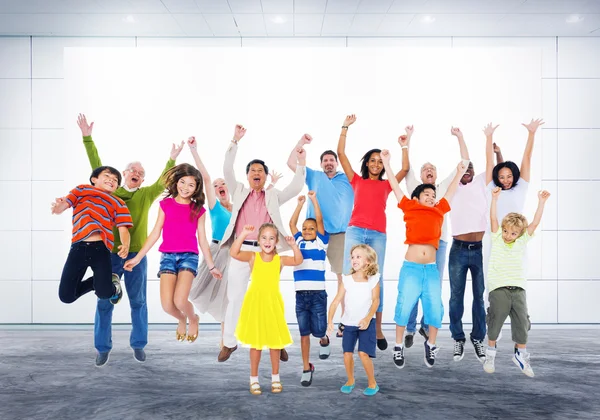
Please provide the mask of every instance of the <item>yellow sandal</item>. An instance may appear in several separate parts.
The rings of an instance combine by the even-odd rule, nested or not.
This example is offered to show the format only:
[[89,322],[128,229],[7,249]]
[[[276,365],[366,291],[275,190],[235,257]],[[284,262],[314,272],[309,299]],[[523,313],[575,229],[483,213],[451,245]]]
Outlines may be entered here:
[[276,382],[272,382],[272,384],[271,389],[272,393],[281,393],[283,389],[282,383],[278,381],[274,381]]
[[250,384],[250,390],[249,390],[252,395],[261,395],[262,393],[262,391],[259,383],[257,382],[253,382],[255,383]]

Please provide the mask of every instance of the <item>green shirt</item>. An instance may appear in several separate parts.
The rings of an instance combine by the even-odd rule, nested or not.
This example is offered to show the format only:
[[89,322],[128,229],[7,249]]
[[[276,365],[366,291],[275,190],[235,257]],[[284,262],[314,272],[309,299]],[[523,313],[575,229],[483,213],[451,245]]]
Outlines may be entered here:
[[[175,160],[169,159],[163,172],[157,181],[151,185],[146,187],[142,187],[131,193],[121,186],[114,193],[115,196],[123,200],[127,205],[133,221],[133,227],[129,229],[131,237],[129,252],[139,252],[147,238],[148,234],[148,218],[149,210],[154,201],[164,192],[164,185],[162,181],[162,177],[166,171],[175,166]],[[92,169],[102,166],[100,157],[91,136],[84,136],[83,141]],[[117,253],[121,243],[117,228],[114,233],[115,240],[112,252]]]
[[532,237],[528,234],[527,229],[520,237],[510,244],[505,243],[502,237],[502,229],[500,226],[497,232],[491,234],[491,251],[487,276],[488,289],[490,292],[498,288],[508,286],[520,287],[526,291],[526,283],[524,259],[527,244]]

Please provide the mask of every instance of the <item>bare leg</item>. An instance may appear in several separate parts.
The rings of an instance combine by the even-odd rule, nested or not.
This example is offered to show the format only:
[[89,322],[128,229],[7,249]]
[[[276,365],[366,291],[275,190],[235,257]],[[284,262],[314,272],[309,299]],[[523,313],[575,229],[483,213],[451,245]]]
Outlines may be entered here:
[[310,368],[309,364],[310,352],[310,335],[306,335],[308,336],[302,336],[301,339],[301,349],[303,364],[303,370],[309,370]]
[[270,349],[270,355],[272,367],[272,374],[275,375],[279,374],[279,370],[280,360],[281,349]]
[[374,375],[374,366],[372,361],[370,357],[366,353],[359,351],[358,353],[366,373],[368,380],[368,388],[374,388],[377,384]]
[[404,338],[404,334],[406,327],[407,326],[402,326],[396,325],[396,343],[403,343]]
[[431,326],[429,326],[429,340],[428,340],[430,344],[434,345],[436,341],[438,330],[438,328]]
[[496,346],[496,340],[488,340],[488,346],[492,348],[495,348]]
[[349,386],[354,385],[355,381],[354,374],[354,366],[353,353],[349,352],[344,352],[344,363],[346,370],[348,378],[348,379],[345,385]]
[[385,338],[385,337],[382,330],[382,312],[376,312],[376,337],[377,339],[381,339]]
[[260,350],[251,348],[250,351],[250,370],[251,368],[250,376],[257,377],[258,377],[258,373],[259,365],[262,353],[262,351]]
[[193,305],[189,300],[189,294],[194,276],[192,272],[188,271],[180,271],[177,277],[177,281],[175,286],[174,301],[176,306],[187,318],[190,324],[188,334],[191,336],[197,335],[198,329],[199,318],[195,313]]
[[176,281],[176,275],[172,274],[162,274],[160,277],[160,292],[161,304],[164,311],[178,320],[177,333],[186,335],[186,316],[174,305],[174,296]]

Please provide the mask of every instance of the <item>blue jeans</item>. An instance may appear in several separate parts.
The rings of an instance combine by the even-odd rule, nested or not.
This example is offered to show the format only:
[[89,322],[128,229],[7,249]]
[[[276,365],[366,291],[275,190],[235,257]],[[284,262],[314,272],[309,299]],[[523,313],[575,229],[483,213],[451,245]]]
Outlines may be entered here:
[[[447,242],[440,239],[438,248],[436,254],[436,265],[439,272],[440,285],[442,283],[444,270],[446,263],[446,256]],[[418,300],[412,309],[406,329],[410,333],[416,333],[416,327],[418,311]],[[422,328],[428,333],[429,327],[424,321],[424,316],[422,316],[420,323]]]
[[454,239],[452,245],[449,260],[449,271],[451,294],[449,305],[450,329],[453,340],[465,341],[465,334],[463,330],[462,318],[464,311],[464,295],[466,283],[467,271],[471,270],[473,300],[472,305],[472,320],[473,324],[471,338],[475,340],[484,340],[486,333],[486,317],[483,297],[485,288],[482,249],[482,242],[467,242]]
[[[148,315],[146,299],[147,285],[147,260],[145,256],[131,272],[123,270],[123,265],[125,261],[133,258],[137,255],[136,251],[128,254],[127,259],[121,259],[116,253],[111,253],[112,271],[120,277],[124,275],[124,281],[130,303],[131,311],[132,331],[130,337],[130,346],[134,349],[142,349],[146,346],[148,339]],[[108,300],[98,300],[95,319],[94,332],[94,341],[96,350],[101,353],[107,352],[112,349],[112,332],[111,328],[114,305]]]
[[351,250],[354,245],[363,244],[371,246],[377,254],[378,264],[380,276],[380,303],[377,312],[383,312],[384,283],[383,278],[383,274],[385,258],[386,244],[387,237],[385,233],[380,232],[364,228],[360,228],[355,226],[349,226],[346,231],[345,238],[344,250],[343,275],[350,275],[351,265]]
[[314,337],[321,338],[325,337],[327,328],[327,294],[325,290],[311,290],[307,291],[296,291],[296,304],[295,308],[300,334],[302,336],[309,336],[311,333]]

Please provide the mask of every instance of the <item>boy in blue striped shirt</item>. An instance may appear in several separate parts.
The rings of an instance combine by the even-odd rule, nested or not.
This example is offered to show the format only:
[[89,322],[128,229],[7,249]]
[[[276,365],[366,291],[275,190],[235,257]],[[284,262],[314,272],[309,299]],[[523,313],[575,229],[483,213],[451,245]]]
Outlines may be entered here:
[[301,348],[303,363],[303,372],[300,383],[304,386],[310,386],[315,368],[309,360],[310,352],[310,334],[320,339],[319,359],[328,359],[330,352],[330,344],[329,339],[326,335],[327,325],[327,297],[325,279],[325,262],[327,249],[329,241],[329,234],[325,232],[322,214],[314,191],[309,191],[308,196],[314,206],[315,218],[307,218],[302,225],[302,232],[298,232],[297,225],[299,215],[306,200],[305,196],[299,196],[297,206],[290,220],[290,229],[296,241],[304,259],[302,264],[294,268],[294,281],[296,292],[296,312],[301,338]]

